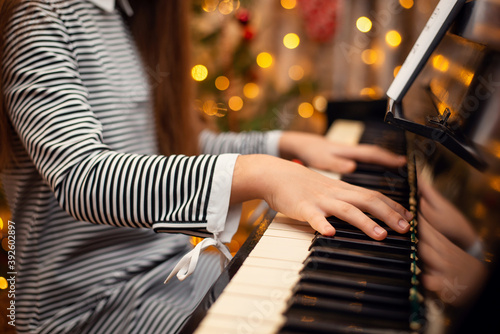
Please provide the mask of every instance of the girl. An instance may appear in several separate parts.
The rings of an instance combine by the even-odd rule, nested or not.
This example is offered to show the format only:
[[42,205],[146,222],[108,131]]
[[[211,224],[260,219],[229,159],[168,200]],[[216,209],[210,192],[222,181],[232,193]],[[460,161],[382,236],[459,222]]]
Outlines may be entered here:
[[[2,179],[16,228],[16,329],[23,333],[170,333],[177,331],[218,274],[219,267],[211,256],[202,258],[195,273],[182,282],[174,280],[163,286],[162,279],[190,249],[187,234],[202,236],[222,249],[222,243],[230,241],[239,221],[239,203],[251,199],[265,199],[272,208],[293,218],[307,221],[320,233],[332,236],[335,232],[324,216],[335,215],[357,226],[374,239],[383,239],[387,233],[362,212],[369,212],[399,232],[407,232],[410,215],[403,207],[382,195],[327,178],[276,156],[300,158],[309,166],[343,172],[354,170],[356,160],[395,166],[403,164],[404,159],[372,146],[344,147],[332,144],[317,136],[285,132],[216,134],[203,130],[191,107],[191,89],[188,76],[189,57],[187,23],[188,2],[180,0],[128,1],[96,0],[34,0],[30,1],[1,1],[1,91]],[[148,78],[147,73],[152,71],[162,74]]]

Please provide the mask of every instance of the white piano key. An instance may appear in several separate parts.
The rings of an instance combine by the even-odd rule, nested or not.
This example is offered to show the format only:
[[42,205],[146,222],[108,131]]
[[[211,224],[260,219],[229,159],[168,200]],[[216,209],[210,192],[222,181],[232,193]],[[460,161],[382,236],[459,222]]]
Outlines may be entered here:
[[284,318],[280,315],[273,319],[265,318],[259,315],[262,313],[257,312],[253,313],[251,312],[245,317],[237,317],[218,314],[210,314],[210,318],[202,323],[195,333],[214,334],[232,334],[236,333],[255,334],[266,334],[277,333],[284,322]]
[[245,261],[245,266],[257,267],[272,268],[278,269],[291,270],[300,271],[304,264],[300,261],[295,261],[280,260],[269,258],[263,258],[259,257],[249,256]]
[[308,240],[310,242],[312,239],[314,235],[308,232],[288,230],[271,229],[267,229],[263,236],[276,237],[292,239]]
[[252,251],[249,256],[294,261],[304,261],[309,253],[308,249],[311,243],[311,239],[306,240],[267,236],[263,236]]

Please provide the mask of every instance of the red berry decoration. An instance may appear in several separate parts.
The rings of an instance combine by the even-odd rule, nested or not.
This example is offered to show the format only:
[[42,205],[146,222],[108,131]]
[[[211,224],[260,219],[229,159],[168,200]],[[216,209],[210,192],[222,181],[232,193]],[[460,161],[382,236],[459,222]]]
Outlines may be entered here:
[[241,9],[236,13],[236,17],[241,24],[246,25],[247,25],[249,21],[250,15],[249,11],[246,9]]
[[340,1],[336,0],[299,0],[299,6],[302,11],[306,28],[306,32],[311,39],[320,42],[325,42],[331,39],[335,33],[339,16],[340,6]]

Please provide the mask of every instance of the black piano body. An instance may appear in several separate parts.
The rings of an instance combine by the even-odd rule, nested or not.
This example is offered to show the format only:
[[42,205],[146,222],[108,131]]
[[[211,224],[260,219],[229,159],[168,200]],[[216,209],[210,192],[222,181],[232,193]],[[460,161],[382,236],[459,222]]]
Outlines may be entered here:
[[[365,121],[371,125],[384,120],[399,131],[404,131],[408,159],[415,167],[416,179],[414,183],[425,179],[436,192],[449,203],[443,210],[451,207],[463,216],[481,242],[481,250],[474,249],[486,269],[486,277],[476,277],[477,286],[470,287],[474,292],[465,305],[453,306],[453,297],[460,298],[461,290],[452,291],[449,300],[443,301],[438,294],[431,291],[423,291],[425,302],[437,305],[442,327],[427,324],[433,320],[424,314],[424,326],[415,331],[423,332],[462,333],[500,333],[500,324],[496,317],[500,310],[499,264],[500,248],[500,0],[479,0],[467,2],[400,103],[381,101],[340,101],[330,103],[327,111],[329,123],[339,119],[356,119]],[[275,213],[270,209],[210,290],[183,328],[181,333],[192,333],[203,319],[210,307],[220,295],[259,240],[274,217]],[[407,178],[407,171],[401,171],[399,176]],[[421,269],[425,272],[427,264],[421,263]],[[410,328],[400,332],[412,332]],[[468,268],[463,268],[466,275]],[[461,279],[458,273],[455,278]]]

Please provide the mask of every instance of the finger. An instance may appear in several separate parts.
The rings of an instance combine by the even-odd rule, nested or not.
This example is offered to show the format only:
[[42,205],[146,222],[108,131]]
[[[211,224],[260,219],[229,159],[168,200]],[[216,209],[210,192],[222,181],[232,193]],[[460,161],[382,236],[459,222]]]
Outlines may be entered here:
[[410,226],[408,222],[413,218],[411,213],[398,203],[385,196],[378,192],[356,187],[354,191],[344,190],[341,198],[356,206],[362,210],[370,213],[377,218],[383,221],[394,230],[400,233],[405,233],[409,231]]
[[397,167],[402,166],[407,163],[406,157],[398,155],[382,148],[378,146],[372,145],[361,144],[356,146],[337,146],[334,153],[345,158],[351,159],[362,162],[369,163],[378,164],[390,167]]
[[312,209],[305,220],[311,225],[311,227],[323,235],[328,236],[332,236],[336,233],[334,228],[327,220],[324,213],[316,211]]
[[348,159],[341,157],[332,155],[326,162],[324,168],[333,172],[340,173],[352,173],[356,168],[356,163],[354,160]]
[[356,196],[353,203],[362,210],[370,213],[377,218],[383,221],[394,230],[400,233],[407,233],[410,228],[409,222],[405,217],[407,211],[399,204],[389,199],[382,198],[382,194],[374,192],[367,193]]
[[329,208],[327,212],[335,216],[340,219],[345,221],[363,231],[367,235],[372,238],[376,240],[383,240],[387,235],[387,231],[381,227],[367,216],[360,210],[353,205],[349,203],[344,201],[334,200],[329,203]]

